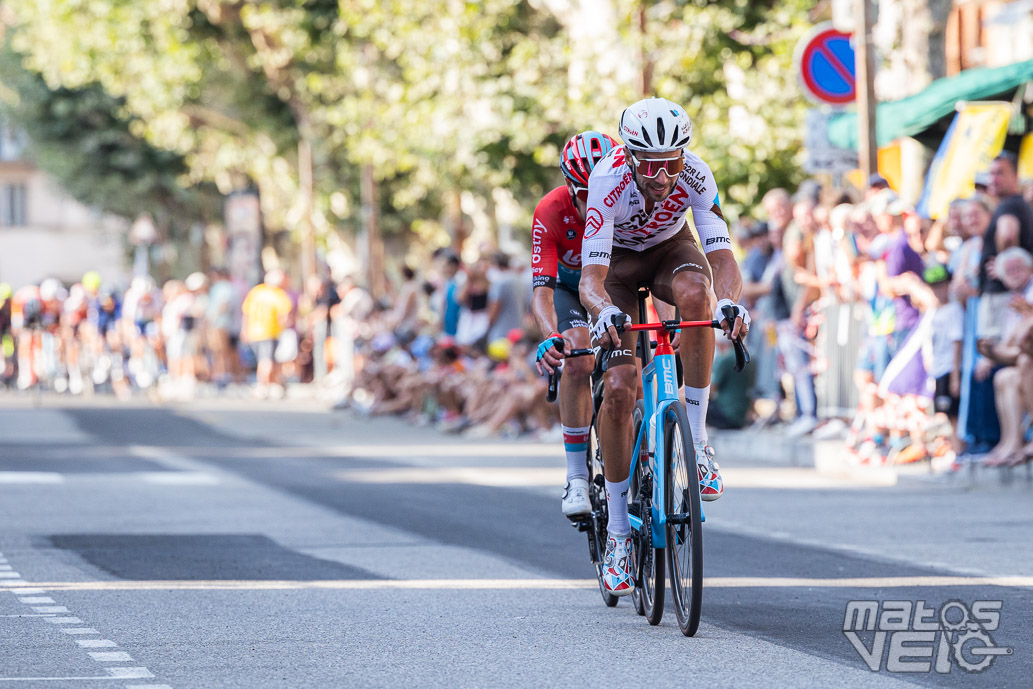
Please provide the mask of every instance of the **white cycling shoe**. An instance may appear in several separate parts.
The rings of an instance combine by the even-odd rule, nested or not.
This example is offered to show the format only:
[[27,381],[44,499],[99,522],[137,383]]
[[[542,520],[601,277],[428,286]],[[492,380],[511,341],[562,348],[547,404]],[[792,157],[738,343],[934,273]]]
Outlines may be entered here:
[[602,570],[602,581],[607,592],[614,596],[619,597],[631,594],[635,588],[635,583],[631,569],[631,560],[632,540],[630,535],[608,535]]
[[574,478],[570,480],[566,485],[561,502],[562,511],[565,516],[570,519],[575,519],[589,515],[591,512],[591,505],[589,497],[589,488],[587,479]]
[[715,453],[711,447],[702,443],[698,443],[694,445],[700,486],[700,496],[703,501],[713,501],[719,499],[723,493],[723,479],[720,474],[718,465],[713,458]]

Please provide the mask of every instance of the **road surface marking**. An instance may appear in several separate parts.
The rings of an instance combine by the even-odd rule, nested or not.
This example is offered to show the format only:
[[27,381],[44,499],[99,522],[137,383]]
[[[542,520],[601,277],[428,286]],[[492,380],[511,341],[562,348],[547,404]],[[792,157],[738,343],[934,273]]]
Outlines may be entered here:
[[64,677],[0,677],[0,682],[18,682],[22,681],[37,682],[50,681],[59,682],[82,681],[113,681],[126,679],[125,677],[113,676],[109,675],[107,676],[86,676]]
[[333,476],[343,481],[357,483],[408,484],[433,484],[456,483],[496,487],[539,486],[561,486],[566,474],[565,469],[558,467],[534,467],[530,468],[512,467],[401,467],[395,468],[334,471]]
[[[48,582],[41,584],[51,591],[201,590],[429,590],[552,590],[594,588],[598,585],[596,579],[428,579],[386,580],[315,580],[311,581],[259,580],[181,580],[159,581],[142,580],[67,582]],[[978,586],[994,586],[1018,588],[1033,588],[1033,576],[1006,576],[986,577],[921,575],[917,576],[826,578],[782,577],[712,577],[704,579],[704,586],[711,588],[892,588]]]
[[102,662],[118,662],[133,661],[132,657],[127,652],[121,651],[102,651],[98,652],[89,652],[89,654],[95,661]]
[[0,484],[57,484],[65,482],[65,478],[62,474],[55,472],[13,471],[0,471]]
[[114,677],[122,679],[141,679],[152,678],[155,676],[145,667],[113,667],[106,670]]
[[11,571],[0,572],[0,579],[20,579],[21,577],[20,573]]
[[217,485],[221,483],[220,478],[208,472],[190,471],[159,471],[157,472],[135,472],[132,477],[140,479],[147,483],[162,485]]
[[[106,668],[108,675],[103,677],[57,678],[8,678],[0,677],[0,681],[87,681],[137,679],[149,679],[155,677],[145,666]],[[42,594],[47,590],[40,586],[26,586],[26,581],[0,581],[0,590],[7,589],[20,595],[19,601],[27,605],[38,603],[55,603],[52,598],[44,596],[23,595],[27,593]],[[68,607],[57,605],[31,606],[36,613],[53,615],[46,618],[48,622],[55,624],[82,624],[81,618],[75,617],[57,617],[56,613],[69,613]],[[134,660],[127,651],[87,651],[94,661],[103,663],[130,662]],[[74,639],[80,648],[117,648],[116,642],[106,639]],[[59,627],[62,632],[71,636],[100,635],[96,629],[89,627]],[[0,572],[0,578],[11,579],[12,574],[20,579],[18,572]]]
[[13,590],[15,594],[19,596],[36,595],[41,595],[47,592],[46,590],[39,588],[28,588],[26,587]]

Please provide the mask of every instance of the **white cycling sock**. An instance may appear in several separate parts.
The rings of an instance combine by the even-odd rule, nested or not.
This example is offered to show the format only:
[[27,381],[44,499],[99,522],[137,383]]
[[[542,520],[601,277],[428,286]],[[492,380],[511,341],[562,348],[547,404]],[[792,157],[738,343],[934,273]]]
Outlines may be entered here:
[[588,480],[588,469],[586,463],[586,455],[590,427],[569,427],[563,424],[562,428],[567,467],[567,481],[577,478]]
[[628,513],[628,501],[629,479],[618,482],[605,481],[605,487],[608,506],[608,517],[607,530],[610,535],[623,535],[630,534],[631,528]]
[[697,388],[686,385],[684,389],[686,404],[686,414],[689,422],[692,439],[694,444],[707,444],[708,440],[705,422],[709,404],[710,384],[703,388]]

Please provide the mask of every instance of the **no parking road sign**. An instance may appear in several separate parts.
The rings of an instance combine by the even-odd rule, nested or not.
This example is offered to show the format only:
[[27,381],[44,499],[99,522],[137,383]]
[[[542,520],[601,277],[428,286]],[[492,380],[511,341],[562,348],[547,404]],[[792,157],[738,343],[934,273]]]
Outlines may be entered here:
[[835,29],[830,21],[818,25],[798,42],[794,58],[800,83],[806,95],[816,103],[837,106],[849,105],[856,100],[855,53],[851,41],[851,35]]

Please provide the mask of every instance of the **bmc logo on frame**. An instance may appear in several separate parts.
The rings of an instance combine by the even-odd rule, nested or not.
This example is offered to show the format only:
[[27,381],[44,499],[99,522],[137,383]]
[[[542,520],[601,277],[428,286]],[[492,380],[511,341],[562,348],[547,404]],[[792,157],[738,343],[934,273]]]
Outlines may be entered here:
[[925,601],[899,601],[856,600],[847,602],[843,626],[844,635],[872,671],[885,670],[896,673],[950,673],[955,665],[967,673],[980,673],[989,668],[998,656],[1013,654],[1013,648],[998,646],[990,634],[999,628],[1002,605],[1001,600],[978,600],[969,605],[956,599],[944,602],[938,609],[927,605]]

